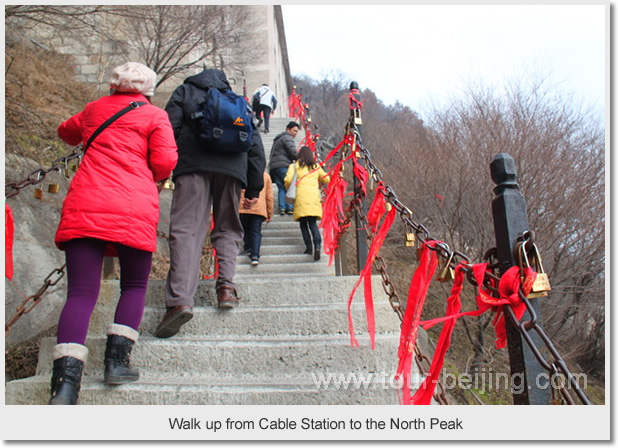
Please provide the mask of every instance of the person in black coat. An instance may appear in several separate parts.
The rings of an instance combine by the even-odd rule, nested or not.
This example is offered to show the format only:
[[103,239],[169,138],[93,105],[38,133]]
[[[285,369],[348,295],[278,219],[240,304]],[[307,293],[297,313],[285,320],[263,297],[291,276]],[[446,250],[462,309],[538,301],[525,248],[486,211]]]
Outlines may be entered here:
[[179,157],[177,165],[173,172],[175,186],[171,209],[169,238],[170,264],[165,290],[165,300],[167,311],[154,335],[163,339],[175,335],[183,324],[189,321],[193,315],[194,296],[198,283],[203,243],[210,226],[211,207],[214,223],[211,235],[211,242],[217,253],[219,273],[215,283],[219,308],[233,308],[239,303],[234,282],[236,259],[243,237],[243,229],[239,218],[240,192],[245,188],[245,205],[249,207],[256,202],[263,185],[263,173],[265,166],[264,148],[258,132],[253,132],[253,144],[248,152],[225,152],[217,151],[200,142],[191,116],[209,88],[214,88],[224,91],[231,88],[224,72],[217,69],[208,69],[197,75],[189,77],[173,93],[166,107],[175,135]]
[[278,191],[278,203],[280,215],[293,214],[293,205],[285,203],[285,196],[286,190],[284,181],[289,165],[297,159],[297,153],[294,139],[298,133],[299,129],[299,124],[291,120],[286,126],[286,130],[275,137],[271,151],[269,163],[269,173],[273,182],[277,185]]

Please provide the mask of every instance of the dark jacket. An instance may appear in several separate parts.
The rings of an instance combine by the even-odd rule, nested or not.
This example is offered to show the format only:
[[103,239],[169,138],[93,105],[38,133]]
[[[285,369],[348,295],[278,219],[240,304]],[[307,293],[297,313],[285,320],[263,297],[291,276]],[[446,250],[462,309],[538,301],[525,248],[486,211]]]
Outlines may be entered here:
[[248,153],[226,153],[209,149],[201,144],[198,139],[190,118],[208,88],[230,89],[225,73],[217,69],[206,69],[202,73],[187,78],[173,93],[165,109],[169,116],[177,143],[179,159],[173,174],[173,179],[184,174],[198,172],[212,172],[231,176],[240,180],[248,198],[258,197],[260,191],[263,187],[263,173],[265,166],[265,158],[263,145],[258,131],[253,133],[253,145]]
[[286,130],[275,137],[271,151],[269,163],[269,170],[284,167],[286,168],[297,159],[297,155],[296,146],[294,142],[294,139]]

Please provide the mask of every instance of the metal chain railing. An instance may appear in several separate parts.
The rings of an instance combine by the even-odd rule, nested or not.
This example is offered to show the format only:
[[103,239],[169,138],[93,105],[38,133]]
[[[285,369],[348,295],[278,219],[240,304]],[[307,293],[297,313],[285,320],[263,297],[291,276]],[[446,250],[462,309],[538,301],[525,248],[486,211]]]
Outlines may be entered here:
[[65,175],[68,175],[69,163],[77,158],[77,166],[83,156],[82,145],[80,144],[68,155],[59,158],[52,162],[52,166],[46,169],[40,168],[30,173],[24,180],[17,182],[13,182],[5,185],[5,199],[15,196],[20,193],[23,188],[43,182],[47,175],[52,172],[60,172],[65,170]]
[[[40,168],[32,172],[23,180],[16,182],[12,182],[5,185],[5,200],[19,194],[21,190],[29,186],[37,185],[43,182],[49,173],[65,171],[65,176],[69,178],[69,166],[71,162],[77,159],[75,166],[78,166],[83,156],[82,146],[78,145],[71,153],[55,160],[49,168]],[[32,311],[41,301],[48,288],[55,285],[64,277],[66,264],[61,267],[55,269],[47,275],[43,284],[36,293],[28,297],[16,308],[17,312],[9,319],[5,325],[5,337],[9,335],[11,331],[11,327],[24,315]]]
[[[561,375],[567,380],[556,386],[552,380],[552,393],[554,388],[558,389],[567,404],[576,404],[568,391],[571,387],[583,404],[590,404],[589,399],[582,390],[555,347],[537,320],[535,311],[521,288],[518,295],[532,318],[523,322],[518,321],[511,306],[505,307],[520,334],[543,368],[547,370],[550,375]],[[363,144],[361,135],[352,118],[347,127],[346,132],[353,134],[355,144],[369,174],[372,182],[381,183],[384,187],[381,191],[385,198],[386,202],[395,208],[406,228],[414,231],[415,238],[422,244],[436,240],[432,238],[429,230],[422,224],[415,222],[412,218],[412,212],[400,200],[391,186],[385,184],[382,172],[373,162],[369,151]],[[460,264],[469,282],[476,287],[479,286],[473,276],[471,257],[457,250],[451,250],[447,244],[438,242],[427,248],[435,251],[444,261],[443,268],[454,268]],[[386,271],[386,265],[383,259],[378,255],[375,260],[374,265],[382,277],[383,287],[388,296],[391,306],[400,319],[403,319],[403,310],[400,299]],[[484,278],[483,287],[497,295],[498,291],[496,286],[502,278],[493,271],[497,263],[490,263]],[[360,214],[362,220],[367,221],[360,206],[360,199],[355,196],[346,215],[346,222],[351,221],[352,209]],[[541,349],[537,347],[530,335],[531,332],[536,332],[553,359],[549,360],[542,354]],[[486,258],[491,259],[495,252],[495,247],[486,252]],[[440,402],[445,394],[442,387],[442,392],[433,397]],[[417,353],[417,365],[421,359],[428,359],[421,353]],[[528,238],[533,239],[533,232],[527,232]],[[371,241],[371,236],[367,231],[367,238]],[[530,239],[531,244],[535,243]]]
[[17,308],[17,312],[9,319],[5,325],[5,337],[9,335],[12,327],[23,315],[32,311],[41,301],[44,295],[47,291],[49,287],[54,286],[64,277],[66,264],[60,268],[54,269],[45,279],[43,284],[36,293],[26,298]]

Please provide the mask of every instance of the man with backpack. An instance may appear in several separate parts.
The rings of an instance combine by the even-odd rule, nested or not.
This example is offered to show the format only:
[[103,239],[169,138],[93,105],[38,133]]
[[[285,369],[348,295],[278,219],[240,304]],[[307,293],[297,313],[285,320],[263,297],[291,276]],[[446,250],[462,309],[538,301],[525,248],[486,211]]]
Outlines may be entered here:
[[232,91],[224,72],[217,69],[208,69],[188,78],[173,93],[166,107],[178,147],[178,162],[173,172],[174,190],[171,209],[169,238],[170,264],[165,290],[165,300],[167,311],[155,332],[155,337],[166,338],[175,335],[183,324],[193,318],[194,295],[198,285],[200,262],[205,237],[210,228],[211,210],[214,223],[211,234],[211,242],[217,254],[219,273],[215,284],[219,309],[233,308],[239,303],[233,280],[236,268],[236,258],[244,235],[239,216],[240,194],[244,187],[246,207],[256,202],[263,185],[263,173],[265,165],[264,149],[258,132],[253,132],[250,109],[244,99]]
[[264,133],[269,133],[269,123],[271,112],[275,111],[277,104],[277,99],[273,92],[267,84],[262,84],[254,93],[252,101],[252,106],[258,119],[257,127],[259,128],[264,121]]
[[288,168],[297,158],[296,146],[294,140],[299,131],[299,124],[291,120],[287,125],[285,131],[277,135],[274,139],[270,155],[269,166],[269,173],[273,182],[278,186],[278,203],[280,215],[293,215],[293,205],[286,203],[285,198],[286,190],[284,181]]

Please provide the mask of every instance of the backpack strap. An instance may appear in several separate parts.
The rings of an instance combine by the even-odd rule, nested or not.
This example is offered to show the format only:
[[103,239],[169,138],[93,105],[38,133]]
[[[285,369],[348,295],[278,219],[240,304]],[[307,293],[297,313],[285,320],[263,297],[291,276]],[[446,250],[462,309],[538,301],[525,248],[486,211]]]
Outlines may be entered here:
[[140,107],[147,104],[146,102],[131,102],[129,105],[116,113],[96,129],[94,133],[93,133],[84,147],[84,154],[86,151],[97,136],[110,125],[119,118],[123,115],[132,110]]

